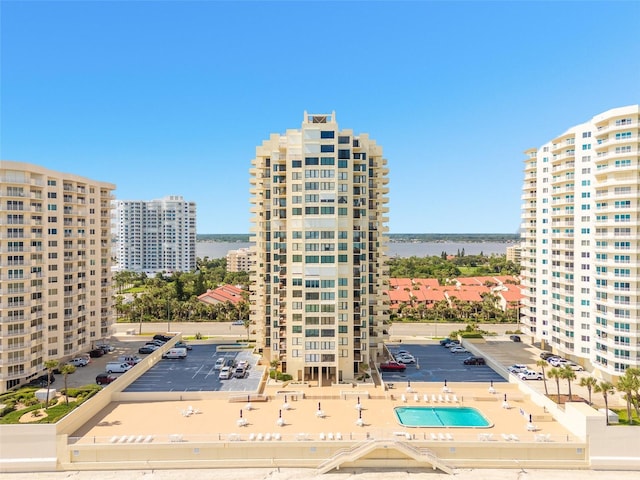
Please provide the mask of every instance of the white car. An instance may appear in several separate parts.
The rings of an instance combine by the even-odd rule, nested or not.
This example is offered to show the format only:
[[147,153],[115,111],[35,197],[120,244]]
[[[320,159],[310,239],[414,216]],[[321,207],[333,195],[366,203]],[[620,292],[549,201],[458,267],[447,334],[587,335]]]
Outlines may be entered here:
[[217,359],[215,364],[214,367],[215,370],[219,370],[223,368],[224,367],[226,363],[226,359],[223,357]]
[[450,352],[453,353],[468,353],[468,350],[461,346],[456,346],[451,348],[450,347]]
[[566,361],[568,362],[562,362],[560,363],[560,367],[568,366],[569,367],[574,371],[584,371],[584,369],[582,366],[575,363],[571,361]]
[[219,377],[217,377],[221,380],[226,380],[232,378],[233,374],[233,372],[231,368],[227,366],[225,366],[220,370]]
[[560,357],[552,357],[546,360],[551,365],[555,367],[559,367],[563,366],[563,364],[567,362],[566,360]]
[[543,376],[542,373],[527,369],[518,373],[517,376],[522,380],[543,380]]
[[523,371],[527,370],[527,366],[523,364],[514,364],[507,368],[510,373],[517,374]]
[[77,358],[74,358],[68,362],[69,364],[78,367],[82,367],[87,366],[89,362],[85,358],[79,357],[75,357]]
[[396,362],[404,364],[409,364],[416,363],[416,362],[415,358],[411,355],[399,355],[395,357]]

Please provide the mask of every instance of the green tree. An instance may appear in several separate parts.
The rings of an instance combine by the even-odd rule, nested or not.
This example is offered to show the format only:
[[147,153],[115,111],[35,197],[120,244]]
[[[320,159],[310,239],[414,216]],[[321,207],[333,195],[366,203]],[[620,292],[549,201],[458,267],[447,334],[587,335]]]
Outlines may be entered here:
[[560,368],[560,377],[563,379],[567,380],[568,384],[569,401],[572,401],[572,397],[571,382],[576,379],[576,375],[575,373],[570,366],[566,365],[564,367]]
[[593,377],[584,377],[580,379],[579,385],[583,387],[587,388],[589,401],[589,404],[592,405],[592,392],[593,388],[597,385],[597,380]]
[[545,374],[545,368],[549,365],[547,361],[543,359],[541,359],[536,362],[536,366],[540,367],[542,372],[545,391],[545,395],[549,396],[548,395],[547,378]]
[[59,360],[48,360],[44,362],[45,369],[47,370],[47,389],[46,398],[45,409],[47,409],[49,404],[49,397],[50,389],[51,377],[53,373],[53,370],[57,368],[59,364]]
[[248,317],[242,319],[244,328],[246,329],[247,335],[247,340],[248,342],[250,338],[249,334],[250,334],[251,321]]
[[637,374],[635,373],[633,368],[628,368],[625,372],[619,379],[616,388],[619,392],[624,393],[623,398],[626,400],[627,416],[630,426],[632,423],[632,415],[631,411],[634,395],[634,391],[638,391],[640,380]]
[[609,395],[614,395],[614,385],[607,381],[603,380],[598,384],[596,385],[594,391],[597,392],[602,393],[605,404],[605,409],[606,425],[609,425],[608,404],[608,399]]
[[556,383],[557,389],[557,403],[560,404],[560,394],[559,385],[561,377],[561,373],[560,369],[553,367],[547,373],[548,377],[554,379]]
[[68,377],[69,374],[73,374],[76,370],[75,366],[70,364],[66,364],[62,366],[60,370],[63,375],[64,383],[65,398],[65,402],[68,406],[68,387],[67,383]]

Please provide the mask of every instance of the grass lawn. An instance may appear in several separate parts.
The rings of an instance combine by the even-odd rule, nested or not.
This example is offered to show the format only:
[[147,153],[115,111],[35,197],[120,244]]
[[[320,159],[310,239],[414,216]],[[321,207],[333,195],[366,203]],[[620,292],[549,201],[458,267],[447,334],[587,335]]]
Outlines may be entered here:
[[[617,410],[612,410],[618,414],[620,424],[629,425],[629,420],[627,414],[627,408]],[[637,415],[635,411],[632,406],[631,412],[632,414],[631,425],[640,425],[640,419]]]

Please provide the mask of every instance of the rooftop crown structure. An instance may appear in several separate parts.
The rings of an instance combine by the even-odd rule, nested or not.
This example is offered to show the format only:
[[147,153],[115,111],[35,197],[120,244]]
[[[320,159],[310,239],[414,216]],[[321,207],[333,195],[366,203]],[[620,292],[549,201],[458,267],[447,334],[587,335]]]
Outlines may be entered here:
[[283,372],[289,373],[294,379],[329,383],[356,378],[380,352],[387,333],[388,312],[382,295],[389,274],[385,265],[388,180],[388,171],[381,147],[366,134],[355,135],[351,130],[339,130],[334,114],[310,115],[305,112],[301,128],[274,135],[257,147],[251,170],[252,237],[255,253],[255,265],[251,280],[251,319],[255,326],[258,346],[266,358],[279,363]]

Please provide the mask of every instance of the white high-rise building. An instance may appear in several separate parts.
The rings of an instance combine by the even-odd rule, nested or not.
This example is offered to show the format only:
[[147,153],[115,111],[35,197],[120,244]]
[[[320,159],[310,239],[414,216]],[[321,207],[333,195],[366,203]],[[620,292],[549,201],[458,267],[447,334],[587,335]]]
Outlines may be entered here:
[[196,203],[183,200],[182,196],[174,195],[151,201],[116,200],[115,215],[115,226],[117,270],[153,273],[157,272],[192,271],[196,269]]
[[310,115],[305,112],[301,130],[287,130],[285,134],[273,134],[257,148],[251,171],[252,241],[255,245],[255,268],[252,272],[251,297],[251,319],[255,323],[258,346],[267,359],[279,361],[282,370],[297,380],[316,380],[326,383],[356,378],[378,356],[388,331],[388,312],[382,293],[389,273],[385,264],[387,221],[388,169],[380,147],[366,134],[355,135],[351,130],[339,130],[334,114]]
[[81,352],[88,352],[98,340],[110,337],[113,312],[110,229],[113,185],[20,162],[0,161],[0,393],[44,372],[44,362],[50,360],[66,360]]
[[609,110],[580,125],[575,126],[536,149],[528,150],[525,162],[522,215],[522,282],[525,297],[521,313],[523,329],[534,340],[562,355],[570,357],[614,380],[628,368],[640,366],[640,177],[639,156],[640,106],[634,105]]

